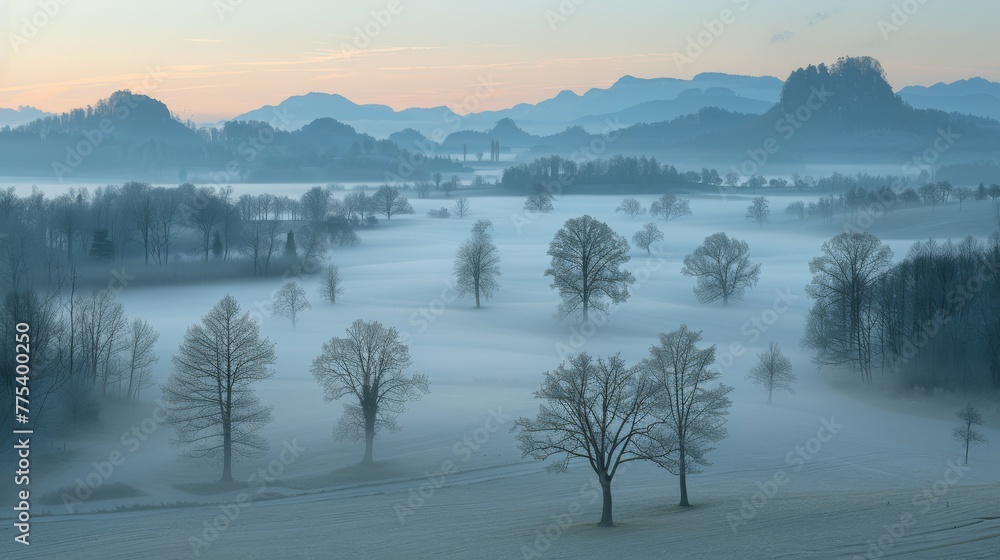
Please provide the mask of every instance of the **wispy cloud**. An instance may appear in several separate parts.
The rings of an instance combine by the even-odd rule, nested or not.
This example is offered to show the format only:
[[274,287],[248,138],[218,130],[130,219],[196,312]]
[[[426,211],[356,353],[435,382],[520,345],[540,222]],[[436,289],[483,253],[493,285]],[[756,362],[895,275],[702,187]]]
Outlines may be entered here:
[[846,8],[843,6],[830,10],[823,10],[819,11],[814,14],[805,16],[804,17],[808,25],[813,26],[822,23],[838,12],[842,11]]
[[791,40],[795,36],[795,32],[788,30],[782,31],[784,32],[773,34],[769,41],[770,44],[775,44]]
[[440,70],[481,70],[523,68],[545,68],[560,65],[579,65],[597,62],[615,61],[641,59],[670,59],[673,55],[669,53],[645,53],[643,54],[607,56],[599,57],[556,58],[528,61],[515,61],[491,63],[451,65],[403,66],[390,66],[376,68],[381,71],[417,71]]

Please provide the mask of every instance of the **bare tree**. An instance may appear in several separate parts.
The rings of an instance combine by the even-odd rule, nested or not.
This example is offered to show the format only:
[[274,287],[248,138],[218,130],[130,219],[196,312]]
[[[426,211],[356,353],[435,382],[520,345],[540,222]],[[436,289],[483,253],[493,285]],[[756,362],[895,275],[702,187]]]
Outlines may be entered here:
[[547,253],[551,258],[551,267],[544,272],[553,279],[551,287],[558,290],[562,300],[557,315],[562,318],[582,310],[583,321],[588,321],[591,308],[605,315],[610,313],[605,297],[614,305],[625,301],[629,298],[628,286],[635,282],[634,275],[621,267],[630,260],[628,241],[617,234],[606,224],[586,215],[579,218],[568,220],[556,234]]
[[646,210],[638,200],[634,198],[625,198],[615,211],[617,212],[623,212],[631,218],[633,219],[638,216],[646,214]]
[[126,203],[126,211],[133,230],[139,241],[143,246],[145,263],[149,263],[149,257],[152,252],[152,238],[156,213],[156,202],[154,198],[153,190],[148,183],[128,182],[123,187],[123,196]]
[[984,425],[983,416],[976,406],[971,403],[967,403],[965,407],[955,414],[963,423],[953,430],[953,438],[965,446],[965,464],[968,464],[969,447],[973,444],[988,443],[988,439],[975,427]]
[[363,190],[356,190],[344,196],[343,204],[345,212],[348,218],[352,218],[357,214],[359,220],[363,221],[372,206],[371,198]]
[[317,186],[310,189],[301,197],[300,202],[304,220],[317,222],[324,220],[328,213],[331,195],[329,191]]
[[501,274],[499,265],[500,260],[497,248],[488,230],[492,228],[492,222],[488,220],[478,220],[472,229],[472,236],[463,243],[458,251],[454,267],[454,274],[456,278],[456,293],[459,297],[470,294],[474,294],[477,308],[481,307],[480,299],[489,299],[499,287],[497,277]]
[[433,188],[433,186],[430,182],[422,181],[415,184],[415,189],[420,199],[427,198],[428,195]]
[[644,229],[635,233],[632,239],[637,247],[647,250],[647,254],[651,254],[650,247],[653,244],[664,239],[664,235],[658,228],[655,223],[652,222],[645,224]]
[[892,250],[869,232],[844,232],[823,244],[823,255],[810,261],[810,270],[813,275],[812,281],[807,287],[807,292],[815,301],[807,321],[805,343],[817,351],[814,360],[820,365],[846,365],[859,372],[864,382],[870,383],[873,351],[872,343],[876,312],[875,283],[890,265]]
[[322,346],[322,354],[313,361],[312,373],[324,391],[325,401],[330,402],[345,396],[351,397],[335,430],[335,437],[340,440],[357,441],[364,438],[366,445],[362,464],[369,465],[373,463],[373,441],[381,431],[396,431],[401,429],[396,420],[407,402],[418,400],[429,391],[429,381],[425,375],[417,374],[407,377],[403,373],[411,364],[408,347],[400,341],[400,335],[395,328],[387,328],[377,321],[369,322],[357,320],[348,328],[346,338],[333,338]]
[[460,218],[464,218],[468,214],[470,209],[470,205],[468,199],[465,197],[460,197],[456,202],[453,208],[454,214]]
[[177,436],[171,442],[185,447],[185,455],[192,458],[221,457],[223,465],[222,482],[231,482],[233,456],[249,457],[264,454],[268,448],[268,441],[257,433],[260,428],[272,420],[271,407],[261,405],[254,391],[254,384],[273,375],[271,368],[275,361],[274,344],[260,336],[259,327],[249,314],[243,312],[234,297],[227,295],[199,322],[189,327],[177,353],[172,359],[175,370],[162,390],[168,406],[166,422],[174,427]]
[[804,202],[800,201],[793,201],[787,206],[786,211],[787,214],[793,215],[797,216],[800,220],[804,220],[806,216],[806,207]]
[[783,390],[793,394],[795,393],[793,386],[796,379],[790,359],[783,355],[777,342],[770,342],[768,349],[758,355],[758,363],[751,369],[746,378],[763,387],[768,393],[768,404],[772,403],[773,390]]
[[[45,297],[32,290],[18,291],[12,290],[0,297],[0,334],[7,343],[0,345],[0,414],[0,444],[7,445],[13,430],[23,428],[15,424],[15,409],[18,395],[25,396],[29,390],[31,418],[36,429],[50,416],[50,410],[59,411],[49,404],[49,398],[60,393],[72,372],[65,359],[69,349],[69,331],[58,310],[58,300],[55,294]],[[28,376],[15,357],[24,350],[17,345],[28,343],[31,357]]]
[[129,327],[124,364],[127,381],[125,393],[128,399],[138,400],[141,390],[148,387],[152,384],[152,365],[159,361],[159,356],[154,352],[154,347],[160,335],[150,324],[141,319],[134,319]]
[[152,222],[151,238],[152,242],[152,251],[158,263],[165,264],[169,262],[170,248],[177,235],[176,231],[180,217],[180,198],[176,189],[157,188],[154,192],[154,212]]
[[247,223],[244,231],[242,253],[250,259],[254,267],[255,274],[264,275],[268,273],[271,260],[278,251],[281,239],[281,222],[275,220],[269,221],[262,221],[258,220]]
[[105,290],[97,292],[81,301],[75,327],[78,333],[82,358],[87,377],[94,386],[100,386],[102,394],[106,393],[110,385],[115,381],[117,373],[113,359],[121,350],[125,349],[128,320],[124,308],[114,297],[110,291]]
[[639,369],[651,377],[663,392],[660,411],[665,429],[665,448],[675,450],[665,458],[657,458],[655,462],[680,478],[680,506],[689,506],[686,482],[687,474],[700,472],[698,467],[710,465],[704,456],[714,448],[710,445],[726,438],[725,420],[732,402],[728,396],[733,388],[720,383],[712,388],[709,384],[722,378],[720,373],[709,368],[715,363],[715,345],[701,350],[696,346],[701,340],[701,334],[690,330],[683,324],[679,329],[667,334],[659,334],[660,344],[650,347],[650,356],[641,362]]
[[684,259],[684,267],[681,271],[683,275],[697,277],[697,284],[694,291],[699,302],[710,303],[722,298],[724,305],[728,305],[730,299],[741,300],[746,289],[754,287],[759,280],[761,264],[752,264],[749,259],[749,248],[747,243],[727,236],[723,231],[707,237],[702,245]]
[[307,301],[306,292],[295,282],[286,282],[276,293],[272,302],[272,312],[275,316],[289,318],[292,322],[293,329],[295,328],[298,316],[303,310],[310,309],[312,305]]
[[597,475],[603,494],[603,505],[600,526],[613,527],[611,486],[620,466],[626,463],[639,460],[665,460],[671,450],[664,447],[660,420],[656,413],[660,405],[661,395],[653,379],[639,373],[635,367],[628,367],[618,354],[595,361],[586,353],[572,357],[553,371],[546,372],[541,388],[534,393],[535,398],[546,400],[536,418],[519,418],[513,426],[523,455],[543,460],[557,455],[561,460],[548,468],[552,470],[564,470],[572,458],[585,459]]
[[189,210],[187,217],[189,224],[201,235],[204,260],[208,261],[211,248],[211,235],[216,226],[222,222],[224,209],[213,187],[202,187],[193,193],[193,199],[187,203]]
[[385,215],[387,220],[391,220],[392,215],[405,214],[413,214],[414,210],[408,201],[406,197],[402,196],[397,188],[387,185],[382,185],[371,198],[371,203],[381,214]]
[[760,196],[753,199],[751,203],[747,208],[745,216],[748,220],[752,220],[760,226],[769,222],[770,213],[769,204],[766,198],[762,196]]
[[525,202],[523,207],[526,211],[534,213],[551,213],[553,210],[553,196],[548,191],[541,187],[536,187],[534,191],[530,193]]
[[440,185],[440,188],[444,193],[447,198],[450,194],[450,193],[458,189],[461,185],[460,179],[457,175],[453,175],[448,181],[446,181]]
[[933,212],[938,204],[945,202],[951,191],[950,183],[946,189],[943,183],[927,183],[919,188],[919,193],[925,205],[930,203]]
[[679,217],[691,215],[690,204],[688,200],[678,198],[672,194],[664,194],[657,200],[652,203],[649,210],[649,214],[654,217],[662,217],[666,222]]
[[328,299],[331,303],[335,304],[338,298],[343,292],[339,272],[339,268],[335,266],[329,266],[324,270],[320,279],[320,294],[324,299]]
[[955,197],[959,200],[960,210],[965,200],[974,198],[976,195],[976,191],[970,188],[966,187],[955,188],[953,193]]

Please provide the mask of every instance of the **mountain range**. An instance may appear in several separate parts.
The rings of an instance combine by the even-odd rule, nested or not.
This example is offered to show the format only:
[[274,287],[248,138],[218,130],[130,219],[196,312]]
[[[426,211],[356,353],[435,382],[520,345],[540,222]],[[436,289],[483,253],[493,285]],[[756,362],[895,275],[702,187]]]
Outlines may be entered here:
[[43,111],[31,106],[20,106],[16,109],[0,108],[0,129],[8,126],[12,128],[38,119],[53,116],[53,114]]
[[[568,126],[580,126],[592,133],[600,133],[612,123],[617,128],[643,123],[649,124],[669,120],[711,107],[746,114],[764,114],[780,99],[784,81],[770,76],[758,77],[702,72],[691,79],[623,77],[607,88],[593,88],[581,94],[566,90],[536,104],[524,103],[502,110],[473,113],[460,116],[449,107],[413,108],[397,111],[386,105],[372,104],[357,104],[340,95],[315,92],[289,98],[276,105],[270,105],[236,116],[233,120],[257,120],[273,123],[280,114],[282,122],[276,128],[295,130],[318,118],[332,118],[377,137],[386,137],[395,132],[409,128],[428,136],[440,131],[468,130],[487,132],[503,119],[510,119],[532,134],[543,135],[561,132]],[[901,98],[915,108],[967,114],[1000,120],[1000,84],[978,77],[947,84],[941,83],[930,86],[908,86],[897,91]]]
[[[504,119],[511,119],[531,134],[546,135],[564,131],[567,126],[579,126],[591,133],[600,133],[610,126],[620,128],[642,123],[650,124],[670,120],[711,107],[744,114],[764,114],[779,100],[785,82],[777,78],[743,76],[720,73],[701,73],[689,80],[670,78],[647,79],[625,76],[607,88],[593,88],[581,94],[567,90],[536,104],[523,103],[504,110],[478,112],[461,116],[448,107],[412,108],[397,111],[384,104],[358,104],[338,94],[316,92],[290,97],[276,105],[268,105],[241,114],[229,120],[267,122],[282,130],[297,130],[319,118],[331,118],[375,137],[384,138],[404,129],[412,129],[426,136],[445,131],[468,130],[486,133]],[[967,114],[1000,120],[1000,83],[977,77],[947,84],[942,82],[931,86],[907,86],[897,91],[901,98],[915,108]],[[13,109],[0,108],[0,128],[19,125],[53,115],[30,106]],[[208,126],[219,128],[227,121],[219,121]]]
[[[94,105],[9,128],[0,128],[0,176],[116,176],[201,179],[224,177],[215,181],[327,181],[420,180],[437,173],[470,172],[466,165],[478,161],[499,142],[502,161],[526,160],[555,154],[577,159],[583,149],[599,152],[589,157],[631,154],[654,156],[664,161],[708,162],[711,166],[750,160],[749,168],[780,161],[794,165],[817,161],[902,163],[938,143],[941,130],[963,139],[940,155],[950,161],[974,161],[995,158],[1000,149],[1000,121],[935,109],[962,98],[996,99],[998,84],[979,79],[894,91],[877,59],[861,57],[799,68],[785,80],[703,73],[691,80],[623,78],[606,89],[595,88],[583,94],[564,92],[537,105],[521,104],[506,110],[461,116],[444,107],[398,111],[383,105],[358,105],[341,96],[316,93],[300,96],[245,114],[218,127],[192,127],[176,119],[165,104],[147,96],[120,91]],[[381,141],[365,124],[377,123],[386,131]],[[907,98],[926,101],[934,109],[921,109]]]

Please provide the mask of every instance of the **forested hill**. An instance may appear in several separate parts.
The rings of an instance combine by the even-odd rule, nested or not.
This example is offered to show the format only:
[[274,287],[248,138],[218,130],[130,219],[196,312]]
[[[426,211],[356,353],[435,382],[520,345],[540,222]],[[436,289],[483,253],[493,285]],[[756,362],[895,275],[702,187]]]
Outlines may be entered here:
[[747,157],[747,150],[763,149],[770,139],[769,160],[801,161],[818,156],[828,159],[854,156],[863,161],[876,160],[894,162],[933,147],[938,138],[944,137],[948,149],[938,151],[975,158],[979,155],[995,153],[1000,147],[1000,123],[991,119],[938,111],[915,109],[894,93],[879,62],[871,57],[841,58],[832,65],[812,65],[793,71],[784,84],[779,103],[763,115],[747,115],[710,108],[668,122],[636,125],[623,130],[615,142],[616,149],[634,151],[660,149],[682,152],[710,152]]
[[91,106],[36,120],[17,127],[0,129],[0,175],[42,177],[64,180],[83,177],[138,178],[163,181],[190,180],[232,182],[246,181],[347,180],[385,180],[386,174],[403,175],[405,179],[426,179],[436,172],[453,172],[461,170],[460,165],[445,158],[419,158],[421,165],[407,165],[416,158],[392,142],[372,137],[331,119],[319,119],[294,132],[277,130],[280,114],[274,114],[275,122],[246,121],[228,122],[220,129],[199,129],[171,114],[166,105],[145,95],[119,91]]

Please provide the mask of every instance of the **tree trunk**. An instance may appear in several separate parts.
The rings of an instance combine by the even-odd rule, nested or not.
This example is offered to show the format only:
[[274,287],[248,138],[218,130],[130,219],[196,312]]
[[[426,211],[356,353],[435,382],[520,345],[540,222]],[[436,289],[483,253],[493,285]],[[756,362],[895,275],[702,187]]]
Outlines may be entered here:
[[685,507],[691,506],[689,504],[686,483],[686,458],[684,450],[682,448],[679,455],[679,463],[680,473],[679,477],[680,489],[680,506]]
[[373,465],[373,445],[375,434],[375,429],[376,415],[374,410],[365,410],[364,414],[365,416],[365,454],[361,464],[364,465]]
[[968,458],[970,442],[967,439],[966,443],[965,456],[965,464],[968,465]]
[[[225,396],[223,426],[224,468],[222,478],[222,482],[233,482],[232,471],[232,415],[233,407],[231,386],[227,386]],[[226,377],[231,379],[231,374]]]
[[476,307],[477,309],[481,307],[480,302],[480,286],[478,281],[477,280],[475,287],[475,291]]
[[361,464],[365,465],[373,465],[373,451],[374,431],[372,430],[366,429],[365,440],[366,445],[365,450],[365,454]]
[[223,473],[221,481],[224,482],[233,482],[232,471],[232,443],[231,422],[225,421],[223,426],[224,448],[224,462]]
[[612,504],[611,481],[602,479],[601,484],[603,492],[603,501],[602,516],[598,525],[602,527],[613,527]]

